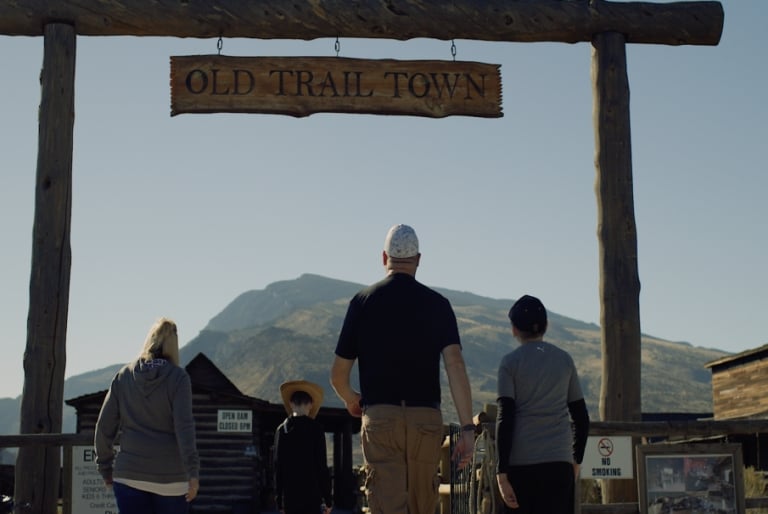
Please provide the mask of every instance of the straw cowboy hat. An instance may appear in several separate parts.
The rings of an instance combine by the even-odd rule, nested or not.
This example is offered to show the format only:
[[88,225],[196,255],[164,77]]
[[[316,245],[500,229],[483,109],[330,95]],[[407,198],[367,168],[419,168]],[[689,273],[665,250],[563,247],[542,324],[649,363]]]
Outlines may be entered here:
[[323,400],[324,394],[323,389],[317,384],[305,380],[287,381],[280,385],[280,391],[286,411],[290,417],[293,412],[290,402],[290,398],[296,391],[305,391],[312,399],[312,407],[308,416],[314,419],[317,415]]

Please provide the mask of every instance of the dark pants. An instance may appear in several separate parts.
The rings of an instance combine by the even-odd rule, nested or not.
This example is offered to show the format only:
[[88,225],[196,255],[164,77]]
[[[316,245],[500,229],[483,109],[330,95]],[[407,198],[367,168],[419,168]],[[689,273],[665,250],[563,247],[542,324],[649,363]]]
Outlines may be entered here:
[[319,498],[315,499],[311,498],[294,498],[290,502],[286,497],[283,512],[286,514],[321,514],[321,506],[322,500]]
[[120,514],[187,514],[189,505],[184,495],[178,496],[164,496],[136,489],[120,483],[116,482],[113,485],[113,489]]
[[508,479],[515,492],[519,506],[518,510],[506,507],[506,512],[517,514],[573,514],[574,510],[575,480],[572,463],[564,462],[552,462],[539,464],[519,466],[512,466],[508,473]]

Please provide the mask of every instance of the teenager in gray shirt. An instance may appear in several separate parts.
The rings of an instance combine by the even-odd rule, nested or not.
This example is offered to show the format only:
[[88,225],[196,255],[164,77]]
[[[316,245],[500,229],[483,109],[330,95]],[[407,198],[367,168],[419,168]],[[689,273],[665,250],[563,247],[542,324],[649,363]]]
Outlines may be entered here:
[[[182,514],[188,512],[188,504],[196,497],[199,486],[199,458],[196,446],[195,426],[192,411],[192,395],[190,378],[184,369],[179,366],[179,357],[177,328],[173,321],[163,318],[154,324],[145,342],[141,356],[121,369],[114,377],[99,414],[95,433],[96,463],[106,485],[113,488],[120,514]],[[119,452],[115,447],[119,433]]]
[[573,514],[574,489],[588,436],[589,418],[574,362],[567,352],[542,340],[548,324],[546,310],[538,298],[526,295],[520,298],[512,307],[509,314],[514,336],[522,345],[502,358],[498,373],[498,414],[496,426],[496,437],[498,453],[497,483],[505,505],[517,514]]

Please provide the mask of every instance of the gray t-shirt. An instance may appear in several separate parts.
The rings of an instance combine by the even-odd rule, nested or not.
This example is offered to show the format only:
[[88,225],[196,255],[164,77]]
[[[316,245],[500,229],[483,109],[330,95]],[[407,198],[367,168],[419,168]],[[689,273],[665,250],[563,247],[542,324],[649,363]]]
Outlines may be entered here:
[[508,462],[512,465],[524,465],[551,462],[573,462],[573,436],[568,403],[582,399],[583,395],[575,365],[569,353],[549,343],[536,341],[522,344],[512,352],[503,357],[498,372],[498,397],[509,397],[515,401],[514,426],[511,449]]

